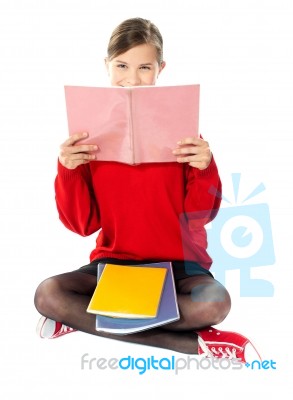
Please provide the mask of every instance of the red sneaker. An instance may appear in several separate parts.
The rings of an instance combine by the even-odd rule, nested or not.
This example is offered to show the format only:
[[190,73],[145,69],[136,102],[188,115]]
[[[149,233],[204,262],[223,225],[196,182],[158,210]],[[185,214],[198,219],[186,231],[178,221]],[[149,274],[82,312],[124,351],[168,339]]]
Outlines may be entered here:
[[255,348],[250,341],[250,340],[240,334],[234,332],[222,331],[216,329],[212,327],[207,328],[196,332],[198,336],[198,355],[203,354],[209,357],[222,358],[237,359],[245,364],[249,361],[257,359],[261,361],[261,357]]
[[59,322],[57,322],[43,316],[42,316],[39,321],[36,330],[38,335],[42,338],[51,339],[59,337],[72,332],[76,331],[76,329],[74,329],[63,324]]

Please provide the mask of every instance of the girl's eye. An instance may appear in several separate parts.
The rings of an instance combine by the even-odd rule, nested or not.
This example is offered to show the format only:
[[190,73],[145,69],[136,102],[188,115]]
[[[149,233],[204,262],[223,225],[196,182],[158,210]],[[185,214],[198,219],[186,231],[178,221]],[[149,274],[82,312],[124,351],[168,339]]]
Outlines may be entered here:
[[141,66],[141,69],[145,70],[149,70],[152,69],[148,66]]
[[126,68],[126,65],[124,64],[119,64],[118,63],[117,68],[124,69]]

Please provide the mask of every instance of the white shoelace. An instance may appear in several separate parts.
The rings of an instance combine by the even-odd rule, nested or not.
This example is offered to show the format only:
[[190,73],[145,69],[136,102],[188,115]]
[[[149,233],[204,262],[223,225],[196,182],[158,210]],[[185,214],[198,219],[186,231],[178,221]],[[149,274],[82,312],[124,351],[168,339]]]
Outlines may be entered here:
[[55,334],[52,338],[55,338],[61,336],[63,334],[69,333],[74,331],[76,330],[72,328],[63,324],[62,325],[59,331],[56,333]]
[[62,325],[62,326],[60,330],[60,333],[68,333],[74,331],[74,329],[70,327],[63,324]]
[[[223,349],[222,347],[218,347],[218,350],[214,347],[209,348],[206,344],[202,339],[201,337],[198,337],[198,342],[206,357],[217,357],[221,356],[221,358],[236,359],[238,359],[236,354],[237,350],[235,347],[231,348],[227,346]],[[242,351],[239,347],[238,351]]]
[[235,359],[237,359],[236,352],[236,348],[229,349],[231,348],[227,347],[224,349],[221,347],[218,348],[218,352],[217,350],[214,346],[213,348],[212,346],[210,354],[211,353],[212,355],[213,353],[216,355],[222,354],[222,358]]

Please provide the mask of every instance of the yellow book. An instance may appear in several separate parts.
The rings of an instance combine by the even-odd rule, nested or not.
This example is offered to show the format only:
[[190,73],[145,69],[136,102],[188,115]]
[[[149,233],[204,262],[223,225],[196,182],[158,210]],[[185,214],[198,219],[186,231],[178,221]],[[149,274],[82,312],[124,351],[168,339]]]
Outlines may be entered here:
[[87,309],[86,312],[114,317],[133,318],[155,318],[157,315],[167,272],[167,268],[135,266],[124,266],[112,264],[106,264]]

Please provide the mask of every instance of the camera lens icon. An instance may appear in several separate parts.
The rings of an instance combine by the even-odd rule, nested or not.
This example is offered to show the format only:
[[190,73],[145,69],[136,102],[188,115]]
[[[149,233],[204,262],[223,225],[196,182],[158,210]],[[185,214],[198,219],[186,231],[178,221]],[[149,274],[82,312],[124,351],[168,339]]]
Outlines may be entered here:
[[250,205],[221,208],[217,216],[211,223],[207,230],[208,242],[208,252],[213,260],[213,268],[218,269],[235,269],[245,267],[253,267],[271,265],[275,262],[275,258],[268,204],[256,204]]
[[220,238],[221,244],[225,252],[229,254],[233,257],[237,259],[242,259],[251,257],[255,255],[261,248],[263,244],[263,239],[264,239],[262,227],[260,225],[255,219],[247,215],[236,215],[226,221],[222,227],[220,234]]

